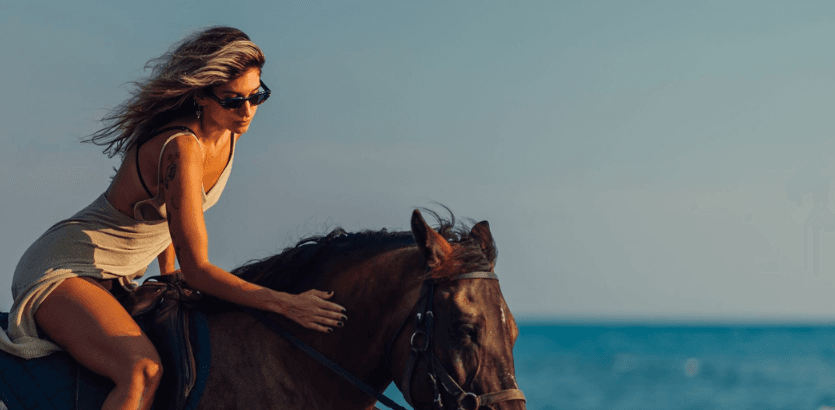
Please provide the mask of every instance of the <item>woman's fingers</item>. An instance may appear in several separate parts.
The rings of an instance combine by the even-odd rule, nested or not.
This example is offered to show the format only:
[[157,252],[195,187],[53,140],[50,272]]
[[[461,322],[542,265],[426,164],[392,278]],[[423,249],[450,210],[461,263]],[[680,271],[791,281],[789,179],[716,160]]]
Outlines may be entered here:
[[341,312],[329,310],[321,309],[315,314],[320,317],[332,320],[343,321],[347,321],[347,316]]
[[319,303],[319,307],[324,310],[332,312],[339,314],[343,314],[346,312],[345,308],[335,303],[326,301],[322,301]]
[[304,326],[310,329],[318,331],[325,333],[330,333],[332,332],[332,328],[327,327],[320,324],[312,323],[308,324]]
[[315,330],[328,333],[332,332],[336,328],[340,328],[344,326],[344,321],[319,316],[311,319],[305,326],[306,327]]
[[343,327],[347,319],[344,307],[332,302],[325,300],[333,296],[333,292],[327,292],[313,289],[302,293],[293,298],[291,309],[285,312],[286,316],[295,321],[306,328],[327,333],[331,333],[334,329]]
[[312,289],[307,292],[323,299],[328,299],[333,296],[334,292],[333,291],[327,292],[319,290],[313,289]]
[[324,300],[333,296],[333,292],[326,292],[314,289],[304,293],[308,293],[319,298],[318,302],[318,306],[323,309],[335,312],[342,314],[346,313],[345,308],[338,304]]
[[322,332],[328,333],[332,332],[334,327],[340,327],[336,320],[328,319],[314,316],[310,315],[304,315],[306,316],[293,319],[301,325],[306,328]]
[[333,328],[337,328],[342,327],[344,326],[344,322],[337,319],[333,319],[324,317],[319,317],[315,319],[317,323],[326,326]]

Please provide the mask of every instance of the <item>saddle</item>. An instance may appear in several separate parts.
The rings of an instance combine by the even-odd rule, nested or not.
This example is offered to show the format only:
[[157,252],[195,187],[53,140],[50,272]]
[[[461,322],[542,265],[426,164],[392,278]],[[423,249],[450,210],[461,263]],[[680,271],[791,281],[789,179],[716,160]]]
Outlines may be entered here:
[[[208,374],[211,357],[208,324],[205,315],[198,310],[190,310],[200,298],[199,293],[189,289],[179,274],[150,277],[143,285],[130,292],[119,287],[112,292],[157,348],[164,369],[163,377],[154,400],[153,410],[190,410],[196,407],[203,392]],[[110,380],[94,373],[79,365],[65,352],[57,352],[39,359],[26,360],[0,352],[0,397],[10,410],[47,409],[99,409],[114,385]],[[0,326],[6,327],[6,313],[1,313]]]

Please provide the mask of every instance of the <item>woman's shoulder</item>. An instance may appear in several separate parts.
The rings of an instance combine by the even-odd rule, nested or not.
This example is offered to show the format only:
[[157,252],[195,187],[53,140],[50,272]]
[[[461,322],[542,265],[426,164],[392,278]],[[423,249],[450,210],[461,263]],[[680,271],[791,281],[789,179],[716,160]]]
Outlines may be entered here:
[[156,140],[166,140],[173,136],[181,134],[189,134],[197,138],[199,130],[199,124],[192,121],[174,121],[155,128],[155,129],[151,131],[151,139]]
[[149,166],[159,165],[167,153],[175,154],[194,153],[194,156],[203,157],[203,148],[198,139],[196,133],[199,132],[194,125],[186,122],[173,122],[156,128],[151,134],[151,137],[142,144],[140,155],[143,162],[147,161]]
[[179,138],[172,138],[174,137],[187,136],[190,138],[182,138],[199,142],[198,136],[200,131],[199,124],[187,121],[174,121],[160,126],[151,131],[147,143],[153,143],[159,148],[161,148],[169,142]]

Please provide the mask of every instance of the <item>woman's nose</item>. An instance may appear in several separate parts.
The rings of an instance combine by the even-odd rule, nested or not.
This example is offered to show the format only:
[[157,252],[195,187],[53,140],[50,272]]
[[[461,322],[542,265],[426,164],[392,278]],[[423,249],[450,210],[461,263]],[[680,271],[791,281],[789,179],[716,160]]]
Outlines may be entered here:
[[257,108],[258,107],[254,105],[249,102],[250,101],[245,101],[243,105],[240,107],[242,111],[241,114],[245,117],[249,118],[249,117],[253,116]]

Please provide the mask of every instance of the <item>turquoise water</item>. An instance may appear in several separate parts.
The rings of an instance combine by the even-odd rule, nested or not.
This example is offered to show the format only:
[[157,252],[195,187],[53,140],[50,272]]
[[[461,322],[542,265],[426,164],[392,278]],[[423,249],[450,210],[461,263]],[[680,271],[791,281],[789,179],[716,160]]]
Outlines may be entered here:
[[[520,324],[520,335],[514,349],[517,379],[528,400],[527,408],[531,410],[665,409],[698,410],[740,409],[763,410],[835,410],[835,326],[739,325],[678,325],[670,326],[596,323],[578,324]],[[399,392],[392,386],[387,393],[398,402],[405,405]]]

